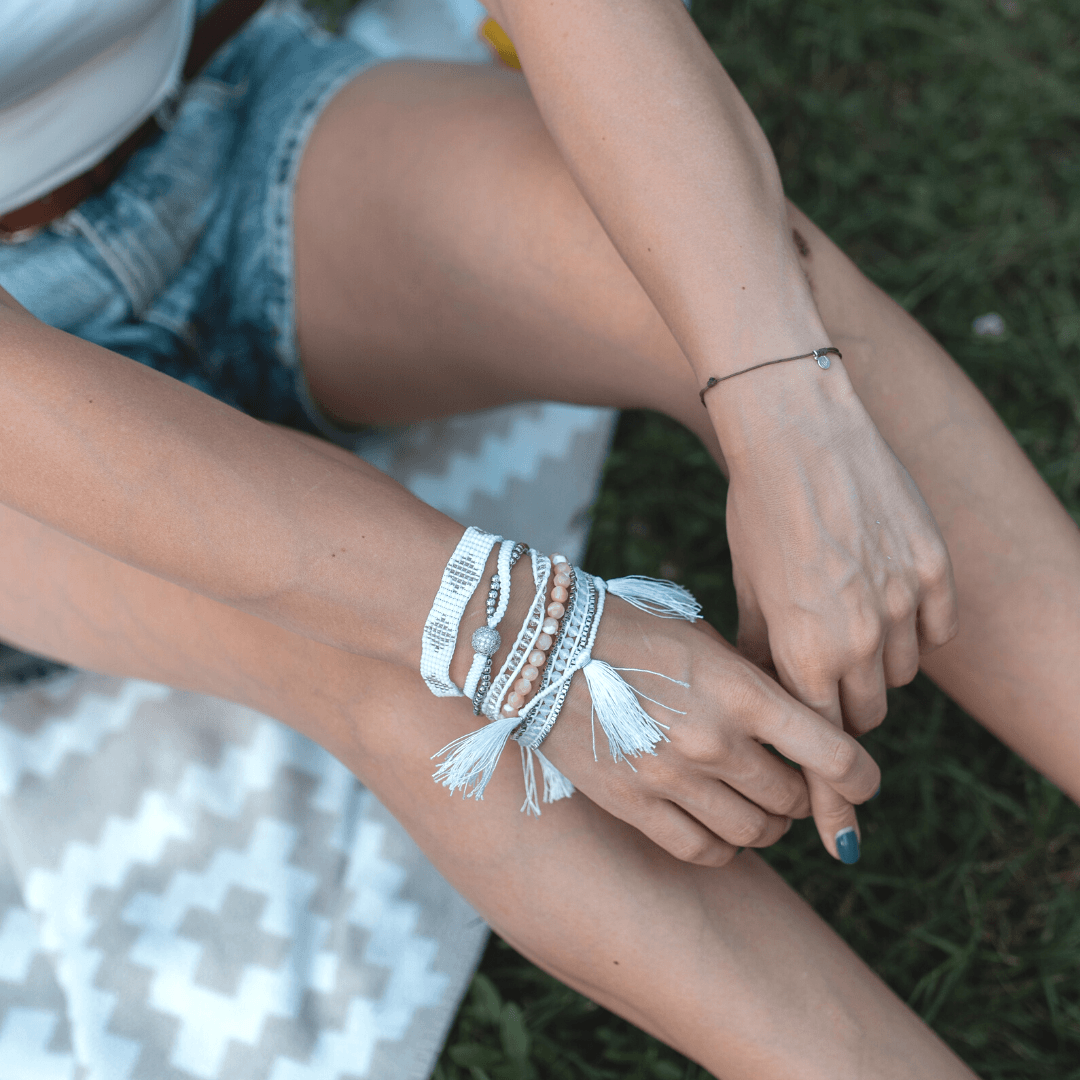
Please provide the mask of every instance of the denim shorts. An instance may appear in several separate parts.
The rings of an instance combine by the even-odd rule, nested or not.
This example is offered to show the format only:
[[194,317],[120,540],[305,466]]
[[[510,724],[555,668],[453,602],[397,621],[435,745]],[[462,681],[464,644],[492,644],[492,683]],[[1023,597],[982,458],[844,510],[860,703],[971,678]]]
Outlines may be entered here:
[[381,61],[359,44],[321,31],[297,5],[274,3],[264,9],[214,57],[202,74],[158,117],[166,131],[135,155],[108,188],[21,243],[0,243],[0,285],[42,321],[166,373],[253,416],[310,431],[347,444],[350,436],[321,415],[307,390],[298,358],[295,328],[292,194],[306,141],[326,103],[355,75]]

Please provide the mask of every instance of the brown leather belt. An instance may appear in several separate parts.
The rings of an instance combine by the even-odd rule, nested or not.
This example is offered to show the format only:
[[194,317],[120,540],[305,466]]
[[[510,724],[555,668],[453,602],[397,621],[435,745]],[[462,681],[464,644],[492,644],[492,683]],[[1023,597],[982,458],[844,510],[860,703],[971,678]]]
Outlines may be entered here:
[[[22,239],[19,234],[31,235],[33,230],[54,220],[106,187],[139,148],[160,132],[158,123],[151,117],[99,162],[87,171],[61,185],[46,195],[0,216],[0,240]],[[223,0],[198,22],[195,28],[183,69],[184,80],[188,81],[197,75],[217,50],[261,7],[264,0]]]

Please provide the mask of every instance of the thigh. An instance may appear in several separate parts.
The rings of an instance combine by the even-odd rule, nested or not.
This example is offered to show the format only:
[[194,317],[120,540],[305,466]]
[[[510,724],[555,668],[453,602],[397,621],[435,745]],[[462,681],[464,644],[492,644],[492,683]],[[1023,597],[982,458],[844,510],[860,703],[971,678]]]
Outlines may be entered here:
[[331,414],[349,422],[408,421],[526,399],[666,409],[716,445],[684,356],[642,289],[612,245],[567,170],[520,74],[492,67],[408,61],[383,65],[359,76],[326,108],[304,154],[294,200],[298,335],[302,361],[316,399]]

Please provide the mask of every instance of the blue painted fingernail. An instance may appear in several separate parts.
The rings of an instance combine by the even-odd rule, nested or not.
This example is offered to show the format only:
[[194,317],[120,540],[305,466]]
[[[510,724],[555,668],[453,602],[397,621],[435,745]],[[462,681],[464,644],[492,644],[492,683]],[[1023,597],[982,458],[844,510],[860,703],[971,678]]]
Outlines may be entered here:
[[866,801],[873,801],[877,799],[879,795],[881,790],[880,783],[878,787],[872,796]]
[[859,860],[860,854],[858,837],[853,827],[848,827],[839,831],[835,837],[835,842],[838,856],[841,862],[848,865],[855,864]]

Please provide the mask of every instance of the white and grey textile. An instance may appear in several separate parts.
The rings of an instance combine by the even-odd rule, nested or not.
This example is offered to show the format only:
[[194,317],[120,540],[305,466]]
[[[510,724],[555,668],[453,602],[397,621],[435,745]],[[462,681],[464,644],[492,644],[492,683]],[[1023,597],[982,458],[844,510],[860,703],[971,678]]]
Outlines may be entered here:
[[[487,927],[441,877],[386,810],[329,753],[277,722],[237,705],[148,683],[73,671],[0,694],[0,1080],[421,1080],[428,1076],[487,937]],[[579,558],[587,532],[587,514],[613,425],[610,411],[536,403],[366,437],[360,452],[426,500],[459,520]]]

